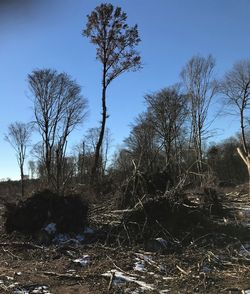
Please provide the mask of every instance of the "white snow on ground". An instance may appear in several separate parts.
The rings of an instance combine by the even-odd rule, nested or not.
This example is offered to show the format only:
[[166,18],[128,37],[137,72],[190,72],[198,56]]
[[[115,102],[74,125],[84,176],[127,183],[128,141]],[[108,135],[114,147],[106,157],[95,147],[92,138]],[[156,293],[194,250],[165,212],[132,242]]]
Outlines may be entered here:
[[56,233],[56,224],[55,223],[51,223],[47,225],[44,229],[48,234],[52,234]]
[[250,256],[250,243],[246,243],[241,245],[239,253],[245,256],[248,255]]
[[160,246],[161,244],[162,248],[167,249],[168,247],[168,241],[164,240],[166,239],[160,238],[156,238],[155,240],[160,243]]
[[150,256],[143,254],[139,253],[135,253],[135,254],[137,257],[135,258],[136,262],[135,263],[134,270],[137,271],[143,272],[147,271],[146,268],[146,262],[150,263],[151,261],[152,263],[152,259],[151,256]]
[[78,236],[77,234],[75,238],[80,242],[83,242],[85,239],[85,235],[83,234],[78,234]]
[[155,289],[154,285],[148,284],[142,281],[137,280],[137,278],[131,275],[129,276],[122,272],[121,272],[114,269],[102,274],[102,276],[110,277],[110,279],[113,275],[113,284],[116,285],[121,284],[119,283],[131,282],[136,284],[139,285],[142,290],[151,290],[151,291],[155,290]]
[[90,256],[88,255],[84,255],[83,257],[76,259],[73,260],[73,262],[79,264],[84,267],[85,266],[89,264],[90,262]]
[[22,290],[22,287],[19,288],[21,289],[15,289],[13,293],[14,294],[36,294],[34,293],[39,294],[52,294],[48,289],[48,287],[46,286],[38,286],[33,288],[35,289],[27,289],[31,287],[26,287],[24,286]]
[[144,272],[146,271],[145,266],[145,261],[138,258],[136,258],[137,261],[135,263],[134,270],[137,271]]
[[[105,273],[101,276],[109,277],[112,282],[112,286],[119,286],[119,284],[129,283],[133,283],[139,286],[137,289],[133,289],[127,288],[125,293],[136,294],[142,293],[145,291],[157,291],[157,293],[164,294],[171,291],[167,289],[158,290],[157,285],[151,284],[145,283],[147,282],[141,281],[147,278],[143,275],[132,273],[128,273],[114,269],[113,269]],[[146,265],[157,267],[160,271],[161,266],[157,265],[150,254],[144,253],[146,254],[138,253],[134,253],[136,257],[135,258],[135,262],[133,270],[143,273],[147,272],[147,274],[154,276],[156,280],[161,279],[166,280],[172,280],[172,277],[165,277],[158,275],[154,272],[148,272]]]
[[93,234],[94,232],[94,230],[92,228],[88,227],[85,228],[83,233],[86,234]]
[[244,210],[244,213],[247,218],[250,218],[250,207],[243,207],[242,210]]
[[62,244],[66,242],[71,239],[69,235],[68,234],[64,234],[60,233],[58,234],[53,238],[52,242],[56,244]]
[[44,230],[48,232],[50,234],[54,234],[54,237],[52,241],[55,244],[62,245],[66,244],[71,243],[75,245],[79,245],[84,242],[87,234],[93,234],[94,232],[94,230],[88,227],[85,228],[83,232],[75,235],[71,235],[64,233],[65,234],[61,233],[56,234],[56,224],[52,223],[51,223],[45,227]]

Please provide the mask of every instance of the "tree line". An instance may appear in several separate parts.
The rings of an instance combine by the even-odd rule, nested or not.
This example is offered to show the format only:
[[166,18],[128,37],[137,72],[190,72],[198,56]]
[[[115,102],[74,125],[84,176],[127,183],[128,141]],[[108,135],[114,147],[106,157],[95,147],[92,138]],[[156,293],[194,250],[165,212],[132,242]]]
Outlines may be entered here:
[[[87,22],[82,34],[96,47],[96,57],[102,66],[101,98],[102,106],[101,123],[99,127],[89,129],[75,150],[75,156],[68,156],[68,144],[70,135],[76,127],[82,124],[87,114],[87,101],[81,93],[81,87],[66,73],[60,73],[53,69],[37,69],[28,74],[28,84],[32,98],[34,121],[29,123],[15,122],[10,124],[5,138],[15,150],[20,171],[22,187],[22,195],[24,195],[24,164],[32,132],[37,131],[41,140],[33,146],[32,153],[35,160],[29,160],[29,167],[32,175],[36,174],[43,186],[54,190],[61,194],[70,186],[80,184],[87,185],[99,193],[112,190],[123,189],[126,200],[140,194],[164,192],[179,185],[199,185],[214,184],[220,181],[235,182],[242,182],[250,178],[249,132],[248,134],[249,119],[248,115],[250,92],[250,60],[238,61],[221,79],[216,79],[214,71],[215,67],[215,60],[213,56],[193,56],[184,66],[180,73],[180,78],[175,85],[170,85],[156,92],[145,95],[144,99],[146,108],[131,125],[131,130],[121,149],[116,151],[111,164],[107,164],[110,144],[110,131],[105,127],[108,118],[107,99],[107,88],[116,78],[125,72],[142,69],[141,56],[137,49],[140,39],[137,25],[130,27],[127,23],[127,14],[119,7],[115,7],[111,4],[100,4],[87,17]],[[238,117],[240,133],[235,137],[213,145],[207,148],[206,144],[212,121],[209,111],[212,103],[218,97],[230,113]]]

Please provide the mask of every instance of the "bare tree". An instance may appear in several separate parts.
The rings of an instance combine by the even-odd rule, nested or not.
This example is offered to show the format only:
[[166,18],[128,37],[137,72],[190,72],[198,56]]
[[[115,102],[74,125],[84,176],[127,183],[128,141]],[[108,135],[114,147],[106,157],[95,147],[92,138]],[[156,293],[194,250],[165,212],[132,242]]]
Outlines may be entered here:
[[[33,95],[33,101],[35,118],[35,122],[42,139],[42,156],[46,170],[47,180],[48,186],[54,186],[58,192],[64,187],[65,181],[64,171],[66,148],[67,150],[67,141],[70,134],[83,120],[86,115],[86,109],[87,103],[81,94],[81,87],[65,73],[58,73],[57,71],[49,69],[34,70],[28,77],[30,88]],[[55,172],[53,172],[53,163],[55,163]]]
[[[78,167],[79,177],[83,184],[83,178],[89,178],[91,175],[91,170],[93,165],[95,150],[97,144],[100,131],[99,128],[91,128],[87,130],[82,142],[76,147],[78,155]],[[109,128],[106,128],[104,134],[103,143],[100,150],[100,155],[98,169],[98,173],[101,179],[104,176],[107,168],[108,161],[108,157],[109,149],[111,141],[111,136]]]
[[250,193],[250,151],[249,146],[247,143],[246,127],[249,122],[249,115],[248,111],[250,107],[250,60],[245,60],[237,63],[233,66],[232,70],[226,73],[223,81],[220,86],[220,89],[224,96],[229,107],[234,110],[234,114],[237,114],[239,117],[241,133],[241,140],[242,146],[237,148],[238,153],[246,165],[248,171],[249,179],[249,195]]
[[[99,161],[98,168],[98,173],[101,177],[104,176],[107,167],[108,159],[109,148],[112,140],[111,139],[111,133],[109,128],[105,128],[102,145],[100,149]],[[89,154],[95,154],[95,149],[97,145],[99,139],[100,129],[98,128],[92,128],[88,129],[84,138],[85,143],[85,147]]]
[[12,146],[16,153],[17,159],[18,164],[20,169],[21,183],[21,192],[22,198],[24,195],[24,165],[26,157],[26,152],[29,141],[31,136],[32,130],[31,124],[27,123],[17,122],[15,122],[10,124],[8,128],[8,132],[5,136],[5,140]]
[[208,128],[207,121],[208,112],[211,101],[215,94],[217,89],[217,85],[213,77],[213,72],[215,65],[215,59],[210,55],[207,57],[195,56],[190,59],[182,70],[181,75],[182,80],[189,98],[190,111],[191,123],[191,141],[193,145],[196,155],[197,165],[197,170],[200,175],[203,171],[202,165],[203,159],[203,152],[202,148],[203,142],[203,137]]
[[36,172],[36,162],[32,160],[29,160],[28,163],[29,170],[30,172],[30,178],[33,179]]
[[161,148],[159,148],[158,144],[158,140],[156,132],[150,119],[147,112],[141,114],[136,118],[135,123],[131,124],[131,130],[129,136],[124,141],[127,151],[130,155],[130,164],[132,167],[132,160],[137,168],[139,170],[144,173],[148,173],[149,172],[154,173],[159,167],[158,156]]
[[83,30],[83,35],[89,38],[92,43],[96,46],[96,58],[102,63],[102,118],[100,132],[97,144],[95,150],[95,156],[91,178],[91,184],[93,184],[94,179],[97,175],[97,171],[99,163],[100,152],[103,140],[105,130],[106,120],[107,118],[106,93],[107,88],[114,79],[126,71],[137,70],[141,67],[141,62],[139,54],[135,49],[140,41],[138,33],[137,25],[130,27],[126,24],[127,16],[119,7],[114,8],[113,4],[102,4],[94,9],[91,14],[87,16],[88,20],[86,25],[86,29]]
[[178,149],[178,140],[183,130],[184,123],[187,116],[187,97],[179,93],[179,86],[174,87],[166,88],[154,94],[146,95],[145,98],[148,108],[148,115],[154,129],[156,133],[158,138],[158,142],[163,148],[165,155],[165,171],[174,173],[173,168],[173,163],[170,168],[171,161],[174,162],[174,166],[177,166]]

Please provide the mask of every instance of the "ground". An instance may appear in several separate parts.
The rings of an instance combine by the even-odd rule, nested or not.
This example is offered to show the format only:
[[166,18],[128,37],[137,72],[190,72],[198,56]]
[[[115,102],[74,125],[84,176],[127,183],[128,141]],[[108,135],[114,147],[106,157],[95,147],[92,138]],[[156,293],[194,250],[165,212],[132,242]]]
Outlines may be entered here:
[[[24,238],[16,233],[6,235],[3,225],[3,219],[1,219],[0,258],[0,293],[51,293],[55,294],[86,293],[216,293],[250,293],[250,258],[249,247],[250,236],[244,236],[240,234],[236,237],[227,232],[212,232],[202,235],[183,246],[179,245],[178,249],[167,252],[160,247],[169,245],[161,243],[165,240],[158,240],[159,247],[149,252],[144,244],[136,245],[120,244],[116,242],[110,244],[100,239],[90,244],[76,245],[72,242],[56,245],[41,246],[31,238]],[[249,207],[249,199],[245,190],[238,187],[235,191],[228,191],[224,207],[234,207],[242,210],[235,210],[235,216],[228,219],[223,216],[220,221],[226,226],[228,222],[233,223],[240,231],[248,222],[248,209],[243,209]],[[116,222],[111,213],[114,209],[109,199],[93,206],[90,216],[90,225],[94,226],[98,222]],[[75,261],[83,257],[83,264]],[[3,212],[3,196],[0,211]]]

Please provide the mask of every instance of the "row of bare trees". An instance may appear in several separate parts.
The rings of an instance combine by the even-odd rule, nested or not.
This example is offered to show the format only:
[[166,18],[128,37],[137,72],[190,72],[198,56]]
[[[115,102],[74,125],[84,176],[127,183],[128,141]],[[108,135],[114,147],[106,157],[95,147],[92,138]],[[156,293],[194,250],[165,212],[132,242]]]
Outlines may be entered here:
[[[108,117],[107,104],[107,90],[109,85],[119,76],[125,72],[138,70],[142,67],[140,55],[136,49],[140,41],[137,25],[129,27],[127,23],[127,16],[120,7],[115,7],[111,4],[101,4],[95,8],[87,18],[86,26],[83,31],[83,36],[89,38],[96,48],[96,57],[102,66],[102,82],[101,87],[102,117],[100,127],[91,129],[80,144],[77,157],[68,157],[67,150],[69,137],[76,127],[82,123],[87,113],[87,102],[81,93],[81,88],[69,75],[50,69],[37,69],[28,75],[28,81],[33,103],[34,120],[30,125],[17,122],[10,125],[5,139],[13,146],[17,154],[22,183],[22,195],[24,174],[23,168],[27,146],[29,142],[32,128],[39,132],[41,139],[33,150],[38,157],[37,170],[39,170],[39,177],[45,179],[46,186],[62,193],[73,178],[77,178],[80,183],[88,182],[92,186],[97,186],[107,176],[108,134],[106,126],[106,121]],[[249,108],[250,82],[250,61],[242,61],[234,65],[232,69],[220,80],[216,80],[214,75],[215,59],[210,55],[206,57],[194,56],[188,61],[181,71],[179,83],[145,96],[146,110],[143,114],[139,115],[132,127],[130,135],[125,141],[125,146],[117,155],[113,163],[112,174],[116,171],[119,179],[126,180],[129,174],[142,172],[147,179],[153,174],[165,174],[164,190],[178,183],[189,170],[197,184],[204,184],[205,178],[209,163],[205,149],[206,137],[211,125],[210,105],[215,97],[223,97],[223,102],[234,114],[238,114],[241,133],[241,142],[237,147],[238,153],[247,167],[250,180],[250,154],[249,147],[246,137],[246,128],[249,124],[249,118],[247,114]],[[29,165],[34,169],[34,164]]]
[[71,175],[71,170],[65,168],[67,161],[66,152],[69,134],[82,122],[86,115],[87,100],[82,96],[80,86],[65,73],[60,73],[50,69],[34,70],[28,77],[29,86],[32,94],[33,100],[34,122],[27,124],[17,122],[10,125],[5,139],[10,143],[15,150],[18,158],[18,163],[20,168],[22,187],[22,196],[24,192],[23,187],[24,172],[23,170],[26,151],[31,135],[32,129],[36,129],[39,133],[41,137],[41,141],[36,144],[34,150],[39,159],[40,167],[45,171],[44,176],[46,179],[46,186],[54,189],[60,193],[64,188]]
[[[70,176],[71,171],[69,169],[68,174],[65,173],[66,155],[66,149],[69,135],[83,120],[86,115],[86,109],[87,103],[81,94],[81,87],[66,74],[60,74],[53,70],[46,69],[42,70],[33,71],[28,77],[30,88],[33,95],[33,106],[36,126],[41,136],[42,140],[40,144],[40,155],[46,170],[47,186],[55,188],[59,192],[65,185]],[[54,162],[55,164],[55,172],[52,172]]]
[[[230,177],[240,183],[239,175],[245,180],[248,169],[244,170],[236,149],[247,165],[249,140],[248,129],[249,123],[247,114],[249,100],[250,62],[246,61],[238,63],[227,73],[222,81],[215,82],[211,70],[214,66],[214,60],[211,56],[205,57],[196,56],[189,61],[181,72],[181,78],[186,81],[145,96],[146,111],[138,116],[136,120],[131,126],[131,132],[128,138],[124,140],[124,147],[117,155],[111,166],[107,165],[110,142],[109,129],[105,132],[104,141],[101,147],[97,172],[100,182],[108,175],[108,166],[112,175],[116,175],[118,182],[125,181],[133,171],[134,165],[148,178],[164,173],[165,179],[163,190],[178,183],[188,169],[191,175],[190,179],[200,184],[207,180],[207,176],[213,174],[220,180],[230,181]],[[34,128],[39,131],[42,139],[33,150],[38,157],[37,163],[29,162],[34,175],[35,164],[37,174],[41,179],[45,179],[48,186],[62,193],[67,184],[77,183],[85,184],[90,182],[92,175],[96,149],[98,143],[100,128],[90,128],[76,149],[75,156],[70,156],[66,154],[68,138],[73,129],[82,122],[87,112],[87,103],[80,93],[80,88],[67,74],[59,74],[55,71],[47,69],[34,71],[29,76],[30,89],[33,94],[33,106],[35,117],[35,122],[26,124],[18,122],[11,124],[5,138],[12,146],[16,152],[20,169],[22,184],[24,179],[24,162],[31,132]],[[207,118],[210,103],[216,92],[232,113],[239,115],[240,134],[236,139],[226,142],[219,143],[206,150]],[[187,87],[187,81],[192,81],[192,87]],[[187,67],[190,71],[188,79],[187,75]],[[198,69],[205,73],[197,73]]]
[[[170,184],[177,185],[188,174],[189,182],[198,185],[205,185],[209,181],[214,183],[219,180],[230,182],[234,181],[238,183],[246,180],[246,173],[250,179],[249,139],[247,140],[250,125],[248,116],[250,92],[250,61],[242,61],[234,65],[232,70],[228,71],[221,80],[216,80],[213,73],[215,66],[214,58],[210,55],[207,57],[195,56],[190,59],[181,71],[179,84],[145,96],[145,100],[147,108],[145,112],[139,116],[131,127],[130,136],[125,140],[124,148],[117,154],[114,166],[120,177],[133,173],[133,163],[139,169],[147,182],[150,173],[152,177],[160,171],[165,173],[165,185],[163,190],[168,189]],[[221,116],[226,111],[238,116],[240,133],[236,138],[221,143],[215,144],[210,148],[206,148],[206,139],[209,134],[210,127],[212,122],[210,110],[210,104],[218,97],[224,105],[224,110]],[[244,170],[243,162],[247,165],[247,170]]]

